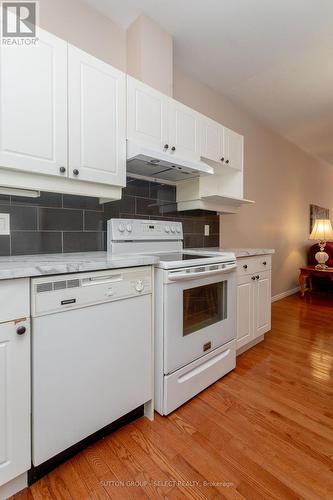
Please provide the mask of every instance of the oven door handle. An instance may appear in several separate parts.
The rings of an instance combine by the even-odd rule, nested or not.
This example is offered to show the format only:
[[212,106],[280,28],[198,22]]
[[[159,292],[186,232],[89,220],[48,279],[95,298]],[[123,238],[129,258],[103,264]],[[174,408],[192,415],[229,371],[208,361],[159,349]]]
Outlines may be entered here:
[[188,273],[171,274],[171,272],[168,276],[168,280],[171,281],[182,281],[191,280],[203,277],[206,277],[219,274],[224,274],[233,270],[234,269],[236,269],[237,265],[235,264],[231,264],[222,269],[216,269],[208,271]]

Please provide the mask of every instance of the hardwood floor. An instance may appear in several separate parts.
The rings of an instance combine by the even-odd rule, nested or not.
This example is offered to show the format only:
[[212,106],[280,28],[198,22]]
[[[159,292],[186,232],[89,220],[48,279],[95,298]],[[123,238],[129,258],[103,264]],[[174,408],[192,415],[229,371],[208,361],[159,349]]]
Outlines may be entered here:
[[324,499],[333,498],[333,319],[333,298],[309,297],[302,299],[295,295],[273,304],[273,328],[264,341],[239,357],[235,370],[165,419],[157,415],[154,423],[142,418],[93,445],[14,498],[16,499],[135,499],[139,498],[250,499]]

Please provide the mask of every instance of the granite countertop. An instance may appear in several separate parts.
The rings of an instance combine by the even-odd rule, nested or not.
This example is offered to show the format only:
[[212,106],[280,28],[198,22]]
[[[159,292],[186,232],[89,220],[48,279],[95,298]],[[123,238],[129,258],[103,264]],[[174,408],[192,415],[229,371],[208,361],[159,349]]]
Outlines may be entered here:
[[99,251],[101,252],[87,252],[59,254],[28,255],[8,257],[0,257],[0,280],[5,279],[29,277],[90,271],[147,265],[158,263],[158,258],[151,255],[120,255],[116,257],[109,257],[107,252]]
[[205,248],[185,249],[188,250],[194,250],[197,252],[230,252],[235,254],[236,258],[240,258],[247,257],[263,255],[274,254],[275,250],[274,249],[254,248],[233,248],[211,247],[207,247]]
[[[159,257],[152,255],[133,255],[125,254],[114,257],[108,256],[107,252],[87,252],[60,254],[27,255],[8,257],[0,257],[0,280],[5,279],[29,277],[48,275],[72,273],[90,271],[147,265],[152,265],[159,262]],[[247,248],[234,248],[228,249],[215,247],[211,248],[188,249],[186,250],[205,251],[226,251],[235,253],[236,258],[249,257],[249,256],[273,254],[275,250],[271,249]]]
[[252,256],[267,255],[276,253],[274,249],[256,248],[219,248],[216,250],[222,251],[233,252],[237,258],[250,257]]

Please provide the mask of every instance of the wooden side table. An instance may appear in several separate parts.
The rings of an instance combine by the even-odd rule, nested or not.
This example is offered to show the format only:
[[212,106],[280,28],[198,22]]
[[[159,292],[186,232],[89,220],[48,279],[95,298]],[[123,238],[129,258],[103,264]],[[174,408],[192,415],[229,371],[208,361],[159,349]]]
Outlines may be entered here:
[[[301,295],[303,298],[307,290],[312,291],[312,277],[329,277],[332,282],[333,280],[333,268],[329,268],[321,270],[316,269],[315,266],[305,266],[300,268],[300,273],[299,280]],[[306,285],[308,280],[308,288]]]

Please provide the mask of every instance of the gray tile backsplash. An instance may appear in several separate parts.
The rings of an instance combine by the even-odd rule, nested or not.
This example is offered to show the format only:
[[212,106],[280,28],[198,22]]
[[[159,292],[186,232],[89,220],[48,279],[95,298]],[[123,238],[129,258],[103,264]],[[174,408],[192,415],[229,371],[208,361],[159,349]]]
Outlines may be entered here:
[[[0,256],[46,253],[90,251],[106,250],[106,226],[107,220],[113,217],[150,219],[165,219],[183,222],[185,248],[194,247],[219,246],[219,219],[215,213],[202,211],[182,212],[176,212],[176,192],[175,187],[146,181],[128,178],[126,187],[123,191],[123,196],[121,200],[100,205],[97,198],[77,196],[43,192],[39,198],[32,198],[0,195],[0,212],[11,213],[11,234],[7,236],[0,236]],[[210,224],[210,236],[204,237],[204,224]],[[167,206],[168,212],[162,215],[161,206]]]

